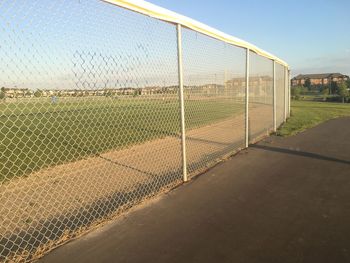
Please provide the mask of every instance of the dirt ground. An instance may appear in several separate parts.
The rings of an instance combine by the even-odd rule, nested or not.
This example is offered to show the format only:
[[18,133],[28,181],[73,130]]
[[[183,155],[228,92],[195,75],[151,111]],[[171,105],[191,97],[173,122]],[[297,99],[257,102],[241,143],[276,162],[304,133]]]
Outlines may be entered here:
[[136,210],[108,225],[55,250],[43,258],[40,262],[210,262],[247,262],[252,263],[293,262],[350,262],[350,139],[350,118],[343,118],[330,121],[293,137],[283,138],[272,136],[230,158],[189,183],[170,192],[157,201],[141,209]]
[[[12,251],[23,248],[31,250],[51,239],[55,239],[62,235],[65,229],[74,230],[106,216],[112,212],[125,209],[125,205],[135,202],[160,191],[164,187],[169,188],[182,182],[181,147],[179,136],[174,136],[151,141],[119,151],[111,151],[98,156],[38,171],[26,177],[13,180],[8,183],[0,185],[0,246],[6,247],[6,251],[0,251],[3,257]],[[244,146],[244,115],[239,115],[211,125],[188,131],[186,135],[186,140],[189,177],[196,175]],[[260,131],[260,135],[267,135],[266,120],[257,117],[254,121],[254,130]],[[270,111],[269,107],[261,107],[251,111],[252,118]]]

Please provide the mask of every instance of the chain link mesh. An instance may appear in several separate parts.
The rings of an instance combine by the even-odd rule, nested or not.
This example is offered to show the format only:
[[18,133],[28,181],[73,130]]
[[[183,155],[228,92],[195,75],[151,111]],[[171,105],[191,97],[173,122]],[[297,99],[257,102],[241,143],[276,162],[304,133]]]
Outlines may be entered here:
[[249,87],[249,138],[251,143],[266,135],[270,133],[273,129],[273,61],[252,52],[250,52]]
[[[143,200],[182,183],[182,156],[181,149],[177,44],[176,26],[96,0],[47,1],[3,0],[0,4],[0,29],[1,33],[0,54],[0,145],[2,153],[0,167],[0,261],[13,262],[30,261],[65,241],[117,215]],[[244,146],[245,129],[245,50],[187,29],[183,29],[183,62],[187,161],[190,176],[196,175]],[[250,96],[250,139],[256,138],[272,128],[272,61],[250,52],[251,61]],[[278,101],[279,123],[281,123],[282,97],[281,92]],[[280,72],[284,67],[279,68],[278,90],[284,89]]]
[[1,24],[4,35],[0,56],[2,86],[7,97],[0,101],[1,121],[1,146],[3,153],[1,161],[0,250],[1,259],[28,259],[31,254],[50,247],[53,241],[61,240],[138,202],[146,197],[179,183],[181,179],[181,154],[179,140],[179,132],[176,27],[172,25],[96,1],[16,1],[1,2]]
[[285,80],[285,67],[282,65],[277,63],[275,64],[276,84],[276,117],[277,127],[281,125],[284,121],[284,115],[286,99],[285,98],[286,94],[285,93],[286,89],[285,88],[286,83]]
[[186,148],[188,160],[188,170],[190,175],[197,174],[211,166],[219,160],[239,149],[244,147],[245,103],[245,58],[246,52],[244,49],[236,47],[187,29],[183,31],[183,49],[184,81],[185,110],[186,130]]

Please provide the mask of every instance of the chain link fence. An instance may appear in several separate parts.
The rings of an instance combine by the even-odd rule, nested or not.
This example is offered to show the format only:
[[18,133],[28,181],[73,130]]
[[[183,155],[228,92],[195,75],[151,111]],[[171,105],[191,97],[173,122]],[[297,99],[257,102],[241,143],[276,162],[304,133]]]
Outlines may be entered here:
[[183,62],[185,114],[186,129],[186,146],[188,169],[190,175],[198,174],[202,170],[206,169],[233,152],[244,147],[245,133],[244,135],[245,115],[245,62],[246,51],[242,48],[236,47],[188,29],[183,29],[182,34]]
[[254,142],[262,137],[270,133],[273,129],[273,109],[274,111],[273,104],[273,61],[267,58],[258,55],[250,51],[249,88],[249,136],[250,142]]
[[[24,262],[33,260],[62,243],[116,216],[145,199],[177,186],[189,177],[195,176],[246,146],[247,139],[252,142],[272,131],[274,121],[279,125],[285,121],[289,111],[288,72],[286,67],[245,48],[236,46],[184,27],[157,19],[97,0],[44,1],[4,0],[0,2],[0,144],[1,152],[0,175],[0,262]],[[275,63],[276,69],[275,76],[272,69]],[[275,94],[276,105],[272,102]],[[274,95],[274,78],[276,91]]]
[[285,118],[286,110],[288,106],[285,105],[286,96],[287,92],[286,81],[285,67],[277,63],[275,65],[275,74],[276,84],[275,82],[276,88],[276,123],[277,127],[281,125],[284,122]]

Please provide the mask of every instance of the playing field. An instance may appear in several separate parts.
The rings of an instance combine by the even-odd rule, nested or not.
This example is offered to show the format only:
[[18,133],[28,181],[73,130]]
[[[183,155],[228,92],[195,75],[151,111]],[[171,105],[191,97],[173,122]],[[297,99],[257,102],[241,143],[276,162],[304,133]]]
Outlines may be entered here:
[[[2,154],[0,180],[7,180],[11,178],[25,175],[43,168],[74,161],[99,154],[111,150],[117,150],[158,138],[169,136],[178,136],[180,131],[179,110],[179,103],[176,96],[170,97],[153,99],[140,97],[124,99],[109,98],[105,97],[99,98],[90,97],[80,98],[60,98],[55,104],[49,98],[31,99],[25,99],[14,101],[0,102],[0,120],[1,124],[0,137],[0,146]],[[203,99],[189,99],[185,101],[186,129],[188,130],[204,126],[243,113],[244,107],[241,100],[228,98],[207,98]]]

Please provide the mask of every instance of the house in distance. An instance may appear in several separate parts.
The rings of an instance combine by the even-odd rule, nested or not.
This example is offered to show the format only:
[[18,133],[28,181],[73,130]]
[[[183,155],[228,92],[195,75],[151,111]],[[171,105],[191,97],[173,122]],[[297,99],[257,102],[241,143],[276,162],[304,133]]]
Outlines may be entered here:
[[302,86],[307,82],[305,81],[309,80],[311,85],[318,86],[328,85],[334,82],[338,84],[348,80],[349,76],[341,74],[342,73],[324,73],[320,74],[300,74],[291,79],[291,85],[294,86]]

